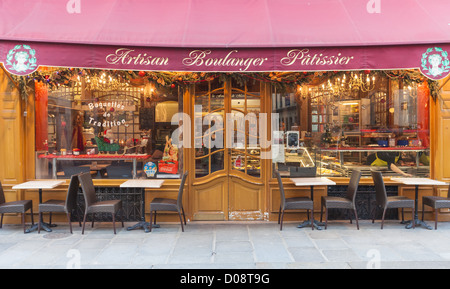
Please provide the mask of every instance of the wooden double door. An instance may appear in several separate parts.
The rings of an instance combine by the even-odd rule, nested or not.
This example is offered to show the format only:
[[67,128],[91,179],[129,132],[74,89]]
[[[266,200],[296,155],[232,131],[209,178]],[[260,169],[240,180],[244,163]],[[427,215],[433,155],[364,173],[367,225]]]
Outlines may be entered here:
[[191,178],[192,182],[191,189],[193,216],[193,220],[263,220],[265,216],[266,206],[265,185],[267,161],[261,157],[265,146],[261,146],[263,140],[267,140],[266,133],[268,132],[265,97],[266,86],[257,81],[251,83],[237,84],[230,80],[224,83],[216,82],[208,82],[196,86],[191,101],[193,120],[192,134],[194,142],[193,152],[190,163],[195,173]]

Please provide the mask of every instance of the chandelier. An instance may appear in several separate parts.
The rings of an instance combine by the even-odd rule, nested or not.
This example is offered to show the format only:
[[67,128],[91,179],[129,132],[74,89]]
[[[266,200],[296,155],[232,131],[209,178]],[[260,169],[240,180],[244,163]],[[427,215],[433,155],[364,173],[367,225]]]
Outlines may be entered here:
[[86,90],[105,91],[113,91],[126,89],[130,86],[129,81],[119,75],[114,75],[108,74],[105,72],[101,72],[103,73],[92,75],[85,75],[84,79]]
[[371,78],[369,73],[364,77],[363,73],[351,72],[349,77],[347,78],[346,74],[343,75],[342,79],[338,78],[336,83],[335,81],[336,86],[337,84],[337,89],[346,89],[350,91],[355,90],[359,90],[363,92],[368,92],[374,89],[375,88],[376,78],[374,74]]

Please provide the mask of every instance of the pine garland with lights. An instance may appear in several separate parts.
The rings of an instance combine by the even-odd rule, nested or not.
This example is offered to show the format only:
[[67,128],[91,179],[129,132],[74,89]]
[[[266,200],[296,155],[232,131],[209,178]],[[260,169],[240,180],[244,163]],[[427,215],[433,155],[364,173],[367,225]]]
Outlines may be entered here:
[[[195,83],[210,81],[217,79],[222,83],[231,78],[239,84],[243,84],[249,81],[260,81],[270,83],[276,87],[278,91],[284,91],[302,85],[313,83],[320,83],[341,77],[349,71],[325,71],[303,72],[284,72],[240,73],[176,72],[132,71],[91,69],[66,68],[42,68],[37,71],[27,76],[11,76],[15,83],[19,88],[22,98],[26,99],[28,95],[32,92],[34,81],[46,82],[50,90],[54,90],[61,86],[71,87],[78,81],[80,77],[91,76],[95,76],[99,77],[102,73],[107,73],[113,77],[134,86],[142,85],[146,80],[155,83],[156,87],[174,87],[177,85],[185,86]],[[439,95],[439,82],[425,78],[418,70],[398,70],[392,71],[378,70],[374,71],[366,70],[361,71],[353,71],[354,73],[380,77],[385,75],[391,79],[402,79],[406,85],[427,81],[433,101],[437,99]]]

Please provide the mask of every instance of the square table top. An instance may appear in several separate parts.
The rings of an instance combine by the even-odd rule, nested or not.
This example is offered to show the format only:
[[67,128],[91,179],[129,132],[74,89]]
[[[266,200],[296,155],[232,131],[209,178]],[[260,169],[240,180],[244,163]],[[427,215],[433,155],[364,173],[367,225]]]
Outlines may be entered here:
[[139,179],[135,179],[131,180],[128,180],[120,185],[120,187],[125,188],[161,188],[164,182],[164,180],[157,180]]
[[13,186],[12,189],[52,189],[56,187],[65,183],[67,182],[64,180],[36,180],[34,181],[30,181]]
[[448,184],[444,182],[431,179],[427,178],[394,178],[396,177],[390,179],[393,181],[394,181],[407,185],[448,185]]
[[336,185],[336,183],[325,177],[312,177],[308,178],[291,178],[291,181],[295,183],[296,186],[317,186],[332,185]]

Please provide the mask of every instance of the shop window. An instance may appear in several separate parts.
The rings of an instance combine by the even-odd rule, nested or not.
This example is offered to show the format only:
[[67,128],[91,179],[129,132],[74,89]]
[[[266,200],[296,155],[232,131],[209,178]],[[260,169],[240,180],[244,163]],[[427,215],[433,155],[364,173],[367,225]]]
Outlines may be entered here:
[[[172,117],[178,112],[182,112],[182,90],[176,86],[166,87],[147,82],[132,83],[134,81],[114,82],[117,71],[106,71],[102,73],[84,74],[68,85],[50,86],[43,82],[35,82],[36,132],[36,178],[70,178],[71,175],[82,172],[90,172],[94,178],[117,179],[146,178],[179,178],[183,167],[182,160],[182,152],[171,141],[172,134],[179,126],[171,123]],[[51,69],[48,73],[60,73],[60,70]],[[102,78],[111,80],[103,83]],[[98,80],[97,86],[92,84]]]
[[[309,176],[349,176],[352,169],[360,169],[364,176],[369,176],[372,169],[383,171],[383,175],[427,177],[430,173],[429,104],[429,90],[427,83],[416,77],[417,73],[413,71],[392,72],[388,71],[366,72],[347,72],[327,73],[328,77],[306,83],[293,92],[273,92],[272,111],[279,115],[280,123],[279,137],[277,141],[283,144],[278,159],[273,159],[274,169],[278,169],[284,176],[300,176],[306,172],[308,166],[312,166]],[[298,132],[298,148],[289,147],[289,136],[294,136],[293,132]],[[300,123],[293,123],[288,119],[298,119]],[[293,102],[286,102],[287,97]]]

